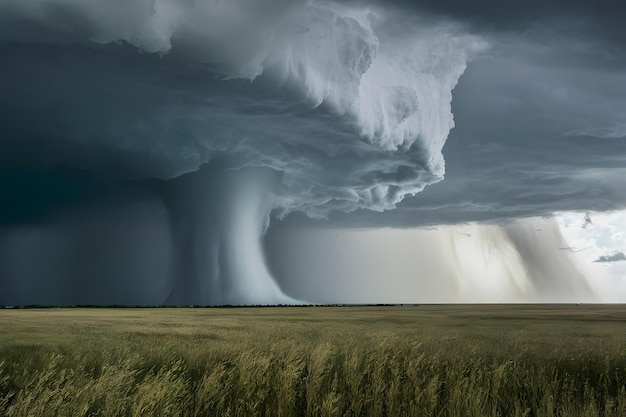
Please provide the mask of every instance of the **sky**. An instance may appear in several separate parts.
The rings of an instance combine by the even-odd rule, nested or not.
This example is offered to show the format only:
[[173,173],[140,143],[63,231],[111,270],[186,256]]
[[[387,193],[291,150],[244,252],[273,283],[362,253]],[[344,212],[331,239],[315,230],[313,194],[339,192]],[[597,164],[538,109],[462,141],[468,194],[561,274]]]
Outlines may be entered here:
[[117,0],[104,3],[94,0],[0,0],[0,207],[0,304],[244,304],[489,302],[626,302],[626,112],[626,32],[622,28],[626,7],[617,1],[385,1]]

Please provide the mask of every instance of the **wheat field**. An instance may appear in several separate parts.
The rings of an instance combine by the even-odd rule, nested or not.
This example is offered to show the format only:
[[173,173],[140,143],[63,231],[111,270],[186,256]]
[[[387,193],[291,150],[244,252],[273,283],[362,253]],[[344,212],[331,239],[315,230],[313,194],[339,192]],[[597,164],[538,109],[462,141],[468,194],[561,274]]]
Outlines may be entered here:
[[626,306],[457,305],[451,306],[288,307],[239,308],[117,309],[0,309],[0,416],[490,416],[626,416]]

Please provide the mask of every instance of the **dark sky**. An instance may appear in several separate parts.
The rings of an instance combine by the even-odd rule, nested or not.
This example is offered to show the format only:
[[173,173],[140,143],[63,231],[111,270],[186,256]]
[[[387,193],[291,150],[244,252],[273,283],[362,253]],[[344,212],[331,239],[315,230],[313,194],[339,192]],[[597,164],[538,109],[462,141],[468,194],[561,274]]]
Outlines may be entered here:
[[[4,288],[24,288],[22,278],[38,283],[46,268],[76,284],[78,276],[113,258],[111,269],[99,267],[103,284],[115,273],[123,281],[161,271],[157,299],[178,281],[168,278],[182,251],[209,251],[223,269],[237,257],[218,248],[238,246],[223,236],[244,218],[255,220],[238,237],[261,234],[273,209],[272,229],[296,227],[408,227],[511,220],[571,210],[620,210],[626,206],[626,30],[626,5],[616,1],[392,1],[303,2],[238,0],[225,4],[218,2],[41,0],[30,2],[8,0],[0,4],[0,185],[0,269]],[[93,294],[115,294],[88,285],[64,299],[115,300],[132,303],[133,296],[101,297]],[[111,236],[127,229],[135,225],[127,246],[129,255],[120,255]],[[244,300],[239,284],[219,284],[223,300]],[[221,270],[193,259],[193,275]],[[162,266],[150,266],[150,253],[160,254]],[[29,258],[41,260],[42,268],[26,267]],[[229,203],[253,208],[244,213],[229,207]],[[134,257],[130,247],[143,246],[142,256]],[[250,184],[264,189],[263,193],[251,192]]]

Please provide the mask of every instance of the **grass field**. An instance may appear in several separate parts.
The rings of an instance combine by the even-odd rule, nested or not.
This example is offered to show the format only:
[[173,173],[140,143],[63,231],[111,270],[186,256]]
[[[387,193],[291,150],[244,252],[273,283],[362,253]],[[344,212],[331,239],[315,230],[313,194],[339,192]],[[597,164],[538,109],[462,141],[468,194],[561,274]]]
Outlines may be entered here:
[[626,416],[626,306],[539,306],[481,305],[467,306],[218,308],[202,309],[92,309],[0,310],[0,416],[493,416]]

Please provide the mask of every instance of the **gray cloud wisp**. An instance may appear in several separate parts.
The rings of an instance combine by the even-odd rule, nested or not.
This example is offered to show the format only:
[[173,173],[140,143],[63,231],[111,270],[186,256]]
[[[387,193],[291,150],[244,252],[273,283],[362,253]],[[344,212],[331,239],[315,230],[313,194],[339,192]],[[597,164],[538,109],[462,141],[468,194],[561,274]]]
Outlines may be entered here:
[[622,252],[618,252],[616,253],[602,256],[593,262],[607,263],[622,261],[626,261],[626,255]]

